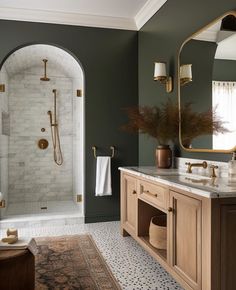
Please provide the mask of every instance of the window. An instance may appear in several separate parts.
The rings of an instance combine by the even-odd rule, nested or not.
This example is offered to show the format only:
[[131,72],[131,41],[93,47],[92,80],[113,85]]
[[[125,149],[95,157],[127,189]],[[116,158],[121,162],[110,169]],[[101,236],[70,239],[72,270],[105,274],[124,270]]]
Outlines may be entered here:
[[233,148],[236,144],[236,82],[213,81],[212,87],[213,89],[212,100],[212,104],[213,108],[216,108],[216,113],[219,118],[224,122],[224,127],[226,127],[230,132],[222,134],[213,135],[213,149],[229,149]]

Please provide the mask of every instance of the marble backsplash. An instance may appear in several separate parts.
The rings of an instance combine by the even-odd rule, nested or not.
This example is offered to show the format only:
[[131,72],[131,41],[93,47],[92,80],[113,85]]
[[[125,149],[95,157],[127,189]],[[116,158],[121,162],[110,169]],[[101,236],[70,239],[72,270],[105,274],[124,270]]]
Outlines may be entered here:
[[181,171],[186,171],[187,169],[187,165],[184,163],[188,162],[195,163],[200,163],[204,161],[206,161],[208,165],[206,169],[202,168],[198,168],[194,167],[192,168],[192,172],[195,174],[206,176],[210,176],[211,172],[209,171],[211,170],[210,167],[212,165],[217,165],[218,167],[218,169],[216,169],[216,173],[217,177],[228,177],[228,162],[223,162],[215,161],[204,159],[194,159],[188,158],[176,157],[175,160],[175,167],[179,169]]

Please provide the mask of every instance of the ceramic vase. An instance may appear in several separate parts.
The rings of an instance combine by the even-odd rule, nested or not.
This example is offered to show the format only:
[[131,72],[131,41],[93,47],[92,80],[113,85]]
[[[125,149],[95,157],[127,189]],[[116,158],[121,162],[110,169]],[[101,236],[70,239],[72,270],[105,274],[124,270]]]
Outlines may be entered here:
[[172,151],[169,146],[170,145],[159,145],[156,150],[156,166],[159,168],[170,168],[172,164]]

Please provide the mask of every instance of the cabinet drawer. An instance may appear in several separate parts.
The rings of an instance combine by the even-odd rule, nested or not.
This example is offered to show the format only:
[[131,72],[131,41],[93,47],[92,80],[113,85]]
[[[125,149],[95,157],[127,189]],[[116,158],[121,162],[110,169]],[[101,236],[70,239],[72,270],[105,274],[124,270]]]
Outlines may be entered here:
[[139,186],[139,195],[142,199],[150,202],[159,207],[164,208],[162,209],[167,209],[168,195],[168,189],[164,187],[158,185],[143,181],[140,181]]

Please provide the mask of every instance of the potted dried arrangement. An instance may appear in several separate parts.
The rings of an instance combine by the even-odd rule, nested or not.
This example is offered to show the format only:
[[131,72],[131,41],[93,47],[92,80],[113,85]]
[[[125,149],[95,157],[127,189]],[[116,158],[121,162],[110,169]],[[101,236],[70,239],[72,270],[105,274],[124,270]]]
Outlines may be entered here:
[[175,143],[178,137],[178,122],[179,116],[178,107],[169,100],[160,107],[156,106],[151,107],[147,106],[139,106],[126,108],[124,109],[128,116],[129,121],[126,125],[122,126],[122,129],[128,132],[137,132],[142,133],[154,138],[157,142],[156,157],[156,161],[157,167],[162,168],[170,168],[172,164],[172,154],[171,150],[169,146],[171,142]]
[[224,122],[218,117],[216,112],[216,108],[212,109],[202,112],[197,112],[193,111],[192,107],[192,103],[186,103],[181,109],[181,135],[182,143],[185,148],[191,148],[191,144],[193,139],[199,136],[217,134],[229,132],[229,130],[224,127]]
[[[121,129],[129,132],[146,134],[157,140],[156,159],[156,165],[160,168],[170,168],[172,163],[172,153],[170,147],[170,143],[175,144],[178,142],[179,134],[179,109],[177,104],[168,99],[166,103],[161,105],[160,107],[156,106],[151,107],[149,106],[141,106],[129,107],[124,109],[129,119],[128,123],[122,126]],[[193,111],[191,103],[186,103],[181,110],[181,134],[184,145],[189,146],[192,140],[198,136],[225,132],[228,131],[224,128],[223,123],[216,115],[215,110],[210,110],[198,113]]]

